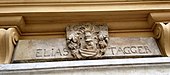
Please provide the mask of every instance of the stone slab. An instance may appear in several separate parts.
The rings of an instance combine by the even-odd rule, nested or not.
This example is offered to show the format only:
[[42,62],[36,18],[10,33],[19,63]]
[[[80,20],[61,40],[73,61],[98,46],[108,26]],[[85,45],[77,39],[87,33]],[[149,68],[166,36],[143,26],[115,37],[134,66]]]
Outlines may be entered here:
[[30,71],[26,71],[20,70],[20,72],[16,71],[8,72],[10,71],[4,72],[0,72],[1,75],[114,75],[112,74],[117,75],[169,75],[170,73],[170,65],[161,65],[163,66],[157,65],[159,66],[139,66],[133,67],[135,66],[130,67],[132,66],[128,67],[117,67],[109,68],[103,67],[105,68],[101,68],[93,69],[95,68],[89,69],[84,69],[68,70],[58,70],[54,69],[50,70],[46,69],[42,71],[38,71],[39,69],[38,70]]
[[71,61],[66,61],[54,62],[50,62],[40,63],[42,62],[34,63],[26,63],[14,64],[16,63],[10,64],[0,64],[0,75],[39,75],[60,75],[82,75],[80,74],[87,75],[95,75],[93,74],[102,75],[108,75],[112,74],[117,75],[169,75],[170,73],[170,58],[168,57],[157,57],[153,58],[143,58],[125,59],[115,59],[97,60],[89,60]]
[[[17,45],[15,50],[14,55],[13,61],[28,60],[36,60],[41,59],[45,60],[52,59],[73,59],[72,55],[71,57],[71,53],[68,49],[66,45],[66,41],[65,38],[56,38],[54,39],[33,40],[19,40],[18,45]],[[118,56],[122,57],[131,56],[160,56],[161,54],[156,42],[154,38],[150,37],[117,37],[113,37],[109,39],[109,44],[105,54],[101,57],[114,57]]]

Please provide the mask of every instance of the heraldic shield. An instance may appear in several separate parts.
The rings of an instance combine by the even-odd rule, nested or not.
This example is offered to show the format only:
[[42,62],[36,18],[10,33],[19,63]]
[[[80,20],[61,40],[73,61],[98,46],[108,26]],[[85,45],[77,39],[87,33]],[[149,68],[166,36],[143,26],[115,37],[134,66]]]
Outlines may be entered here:
[[70,25],[67,27],[66,28],[66,32],[67,36],[66,34],[67,39],[66,37],[67,45],[68,49],[70,50],[73,57],[76,58],[80,59],[81,58],[89,58],[100,57],[105,54],[105,51],[108,45],[109,36],[108,35],[108,28],[106,24],[87,23],[78,23],[80,24]]

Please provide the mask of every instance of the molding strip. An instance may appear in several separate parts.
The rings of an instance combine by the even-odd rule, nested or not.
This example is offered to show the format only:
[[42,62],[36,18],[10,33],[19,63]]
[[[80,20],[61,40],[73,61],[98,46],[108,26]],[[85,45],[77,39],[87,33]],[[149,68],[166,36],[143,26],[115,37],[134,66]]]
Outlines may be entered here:
[[[89,67],[87,68],[91,67],[95,67],[95,68],[103,66],[104,68],[104,66],[111,67],[117,66],[121,67],[125,67],[125,65],[129,65],[129,67],[132,66],[138,65],[142,66],[146,66],[146,64],[158,64],[166,65],[166,64],[170,65],[170,58],[168,57],[157,57],[155,58],[141,58],[125,59],[112,59],[96,60],[88,60],[72,61],[65,61],[51,62],[35,63],[28,63],[12,64],[0,64],[0,72],[11,71],[24,71],[35,70],[39,71],[37,70],[50,69],[56,69],[61,70],[65,68],[70,69],[82,68]],[[147,65],[149,66],[151,65]]]

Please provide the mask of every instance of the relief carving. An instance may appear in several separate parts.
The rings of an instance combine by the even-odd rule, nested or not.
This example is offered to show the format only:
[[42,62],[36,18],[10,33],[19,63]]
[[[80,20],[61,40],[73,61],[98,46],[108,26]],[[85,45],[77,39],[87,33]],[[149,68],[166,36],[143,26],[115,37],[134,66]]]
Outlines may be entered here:
[[69,49],[70,50],[73,57],[78,58],[84,58],[95,57],[99,57],[103,55],[104,55],[106,48],[108,45],[108,29],[107,25],[103,24],[89,23],[79,23],[81,24],[71,25],[66,28],[67,37],[66,41],[67,39],[67,45]]
[[10,28],[6,29],[2,28],[1,30],[0,28],[0,51],[2,55],[0,55],[0,63],[10,63],[12,58],[13,51],[15,47],[15,46],[17,43],[19,35],[16,29],[14,28]]
[[169,36],[170,32],[170,23],[169,22],[167,23],[162,22],[158,22],[157,21],[156,26],[154,30],[154,34],[156,39],[158,40],[160,47],[164,52],[163,52],[166,56],[170,56],[170,34]]
[[160,39],[161,35],[162,35],[163,29],[161,25],[156,25],[156,26],[153,33],[154,33],[154,38],[156,39]]

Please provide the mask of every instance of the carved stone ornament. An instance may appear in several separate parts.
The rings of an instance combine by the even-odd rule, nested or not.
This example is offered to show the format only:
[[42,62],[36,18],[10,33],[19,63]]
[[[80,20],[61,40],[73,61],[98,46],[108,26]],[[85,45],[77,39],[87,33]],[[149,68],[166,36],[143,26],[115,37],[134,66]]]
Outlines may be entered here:
[[9,29],[0,28],[0,53],[2,53],[0,56],[0,63],[6,64],[11,62],[12,57],[15,46],[17,43],[19,36],[18,32],[17,32],[16,28],[7,28]]
[[105,54],[106,47],[108,46],[108,42],[109,38],[108,33],[108,29],[107,25],[103,24],[89,23],[81,23],[79,24],[71,25],[67,27],[66,28],[67,37],[66,41],[67,39],[67,44],[68,48],[71,52],[72,56],[76,58],[86,58],[99,57]]

